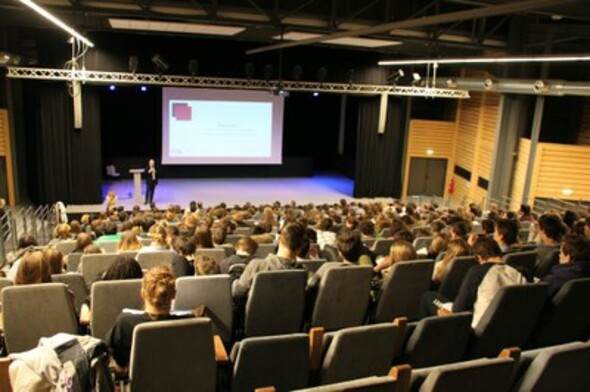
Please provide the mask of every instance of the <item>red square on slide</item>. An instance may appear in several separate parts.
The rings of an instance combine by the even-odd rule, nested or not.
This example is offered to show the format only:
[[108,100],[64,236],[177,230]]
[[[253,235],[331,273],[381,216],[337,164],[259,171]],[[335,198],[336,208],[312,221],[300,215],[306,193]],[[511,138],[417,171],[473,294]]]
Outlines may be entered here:
[[191,121],[192,119],[192,109],[188,104],[182,103],[174,103],[172,107],[173,115],[174,118],[178,121]]

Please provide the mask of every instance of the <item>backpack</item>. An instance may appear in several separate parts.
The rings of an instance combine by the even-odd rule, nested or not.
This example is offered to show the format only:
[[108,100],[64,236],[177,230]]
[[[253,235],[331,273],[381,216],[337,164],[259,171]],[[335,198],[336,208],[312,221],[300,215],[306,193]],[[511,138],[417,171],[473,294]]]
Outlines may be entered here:
[[475,328],[491,302],[500,289],[506,286],[524,284],[528,283],[527,282],[526,278],[516,269],[506,264],[496,264],[487,272],[478,288],[476,301],[474,305],[474,309],[472,323],[472,328]]

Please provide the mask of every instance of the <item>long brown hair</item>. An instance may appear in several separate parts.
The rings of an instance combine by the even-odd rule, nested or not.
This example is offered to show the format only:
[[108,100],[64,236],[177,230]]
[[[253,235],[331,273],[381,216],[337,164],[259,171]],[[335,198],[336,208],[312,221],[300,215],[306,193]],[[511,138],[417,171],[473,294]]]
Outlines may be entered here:
[[15,285],[21,285],[41,283],[51,282],[51,275],[49,263],[44,257],[42,251],[33,251],[25,254],[21,259],[15,280]]
[[450,263],[455,257],[466,256],[472,254],[472,250],[468,243],[463,239],[455,239],[450,241],[447,245],[446,253],[440,264],[437,268],[435,272],[433,280],[437,282],[440,282],[446,274]]
[[130,231],[125,231],[122,235],[118,245],[118,251],[130,251],[139,250],[142,246],[142,245],[137,238],[135,231],[129,230]]

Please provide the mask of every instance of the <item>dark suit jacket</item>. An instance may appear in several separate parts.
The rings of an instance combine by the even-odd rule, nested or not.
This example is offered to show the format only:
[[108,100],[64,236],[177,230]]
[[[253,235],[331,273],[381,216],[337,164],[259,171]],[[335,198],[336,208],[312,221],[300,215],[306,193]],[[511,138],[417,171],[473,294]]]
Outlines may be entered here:
[[156,168],[155,178],[156,179],[152,180],[152,176],[150,172],[149,171],[149,167],[147,167],[146,170],[146,180],[148,185],[157,185],[158,181],[158,169]]

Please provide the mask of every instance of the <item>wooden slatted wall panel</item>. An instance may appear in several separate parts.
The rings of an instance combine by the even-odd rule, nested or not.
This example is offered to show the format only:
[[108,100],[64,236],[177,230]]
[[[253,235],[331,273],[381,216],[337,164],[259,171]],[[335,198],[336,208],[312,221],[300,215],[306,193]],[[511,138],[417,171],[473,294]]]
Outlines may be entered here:
[[590,98],[587,97],[584,104],[579,135],[578,136],[578,144],[583,145],[590,145]]
[[498,117],[499,113],[500,95],[495,93],[486,93],[483,105],[482,114],[482,127],[480,131],[479,138],[478,154],[479,156],[477,169],[478,175],[488,180],[490,176],[496,132]]
[[0,109],[0,156],[6,156],[7,139],[6,138],[8,134],[8,118],[7,111],[3,109]]
[[512,199],[511,210],[518,210],[522,200],[523,192],[528,164],[530,149],[530,139],[521,138],[519,142],[517,159],[515,163],[512,185],[511,197]]
[[[407,188],[409,180],[410,160],[413,157],[438,158],[444,158],[448,159],[447,172],[447,179],[451,174],[453,169],[454,137],[456,127],[455,122],[442,121],[420,120],[414,119],[410,121],[404,178],[403,195],[407,195]],[[434,151],[432,155],[428,155],[426,151],[430,149]]]
[[[588,170],[590,167],[590,146],[580,146],[546,143],[540,143],[536,161],[531,190],[531,197],[578,199],[590,200],[590,178]],[[563,189],[571,189],[575,192],[570,196],[566,196],[562,193]]]
[[479,123],[480,107],[482,102],[483,94],[475,92],[471,94],[471,99],[461,100],[460,111],[458,118],[455,154],[455,164],[456,164],[468,170],[473,170],[474,157]]
[[6,109],[0,109],[0,156],[5,157],[6,165],[6,174],[8,193],[8,203],[11,207],[15,205],[15,198],[14,177],[12,163],[12,157],[10,135],[8,112]]

